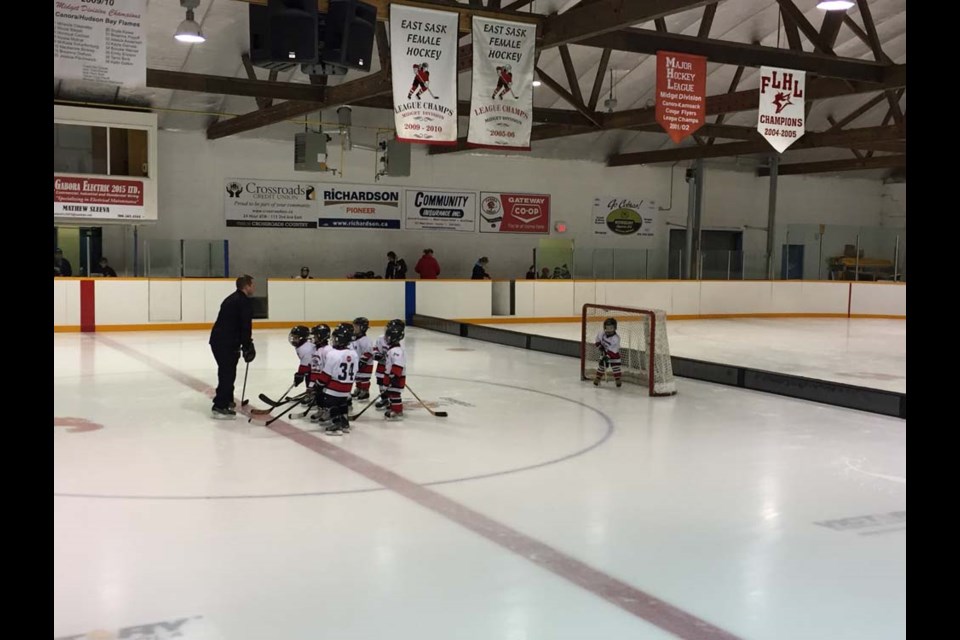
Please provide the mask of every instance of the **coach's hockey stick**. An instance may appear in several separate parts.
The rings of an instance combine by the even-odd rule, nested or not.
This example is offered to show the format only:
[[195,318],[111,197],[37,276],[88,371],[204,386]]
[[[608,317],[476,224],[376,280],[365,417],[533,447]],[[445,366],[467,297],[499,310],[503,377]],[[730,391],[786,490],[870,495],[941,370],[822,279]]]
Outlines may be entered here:
[[411,392],[411,393],[422,406],[432,415],[436,417],[448,417],[447,412],[443,411],[435,411],[428,407],[426,403],[421,399],[417,395],[407,383],[405,388]]
[[241,398],[241,407],[245,407],[249,403],[249,399],[245,399],[245,392],[247,381],[248,374],[249,370],[249,362],[246,362],[244,380],[243,384],[243,388]]

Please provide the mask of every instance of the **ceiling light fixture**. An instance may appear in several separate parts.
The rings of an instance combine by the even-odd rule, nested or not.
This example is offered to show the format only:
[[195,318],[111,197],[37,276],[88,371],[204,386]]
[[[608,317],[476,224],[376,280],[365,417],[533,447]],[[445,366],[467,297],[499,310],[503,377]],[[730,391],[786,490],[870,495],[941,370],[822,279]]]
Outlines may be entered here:
[[817,9],[828,11],[843,11],[847,10],[853,6],[854,2],[847,0],[821,0],[817,5]]
[[203,43],[206,39],[202,33],[199,25],[194,18],[194,10],[199,4],[199,0],[180,0],[181,7],[186,8],[186,19],[180,23],[175,33],[175,39],[180,42],[187,43]]

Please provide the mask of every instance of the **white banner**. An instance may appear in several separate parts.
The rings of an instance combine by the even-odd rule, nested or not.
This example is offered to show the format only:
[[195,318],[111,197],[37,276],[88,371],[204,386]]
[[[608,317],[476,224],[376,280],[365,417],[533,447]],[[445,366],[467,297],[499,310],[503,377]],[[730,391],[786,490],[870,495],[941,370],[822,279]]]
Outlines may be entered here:
[[409,143],[454,145],[457,139],[457,62],[459,13],[390,4],[390,31],[392,82],[397,139]]
[[228,178],[224,186],[224,208],[227,227],[308,228],[316,228],[319,209],[317,198],[317,185],[303,182]]
[[477,202],[478,196],[477,192],[443,191],[420,189],[405,189],[405,230],[441,230],[474,232],[477,228]]
[[533,84],[536,26],[529,24],[503,21],[473,16],[473,49],[472,94],[468,142],[471,147],[499,148],[529,150],[533,104]]
[[665,221],[655,202],[651,200],[605,195],[594,198],[593,209],[593,234],[597,246],[617,246],[641,249],[657,248],[664,235]]
[[401,187],[342,184],[324,184],[319,186],[320,194],[319,227],[344,228],[400,229],[401,215]]
[[146,0],[54,0],[54,78],[59,79],[76,79],[134,87],[146,87],[146,31],[143,24],[146,18]]
[[781,154],[805,133],[805,71],[800,71],[762,66],[761,72],[758,123],[757,128],[760,134]]
[[77,218],[111,220],[156,220],[156,211],[149,215],[144,204],[145,186],[143,180],[131,179],[97,178],[82,176],[54,175],[54,218]]

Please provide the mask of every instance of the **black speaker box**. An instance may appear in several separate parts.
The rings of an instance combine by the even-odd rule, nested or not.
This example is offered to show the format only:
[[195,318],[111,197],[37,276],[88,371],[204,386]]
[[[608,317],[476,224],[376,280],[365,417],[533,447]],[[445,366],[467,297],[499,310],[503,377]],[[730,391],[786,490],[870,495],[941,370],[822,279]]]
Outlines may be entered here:
[[330,0],[326,20],[326,27],[322,38],[323,43],[319,58],[325,62],[344,67],[366,71],[370,70],[377,16],[376,6],[353,0]]

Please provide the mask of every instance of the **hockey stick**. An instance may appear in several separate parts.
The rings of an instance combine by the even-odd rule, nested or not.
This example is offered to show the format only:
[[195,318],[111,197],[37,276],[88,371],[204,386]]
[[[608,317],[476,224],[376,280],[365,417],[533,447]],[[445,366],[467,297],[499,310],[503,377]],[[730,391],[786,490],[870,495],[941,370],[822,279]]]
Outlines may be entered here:
[[282,417],[288,413],[298,405],[294,403],[280,414],[274,417],[265,423],[265,426],[270,426],[274,422],[278,420]]
[[260,416],[267,415],[277,408],[289,402],[298,402],[302,400],[306,394],[306,393],[290,398],[284,396],[293,388],[293,384],[289,390],[282,396],[283,400],[279,402],[275,402],[271,400],[263,394],[260,394],[260,398],[270,406],[270,408],[254,408],[250,410],[251,416]]
[[385,397],[386,393],[381,393],[376,397],[371,400],[361,411],[354,415],[348,417],[348,421],[353,421],[357,419],[368,409],[372,406],[378,401]]
[[417,395],[408,384],[405,388],[411,392],[411,393],[422,406],[432,415],[436,417],[448,417],[447,412],[443,411],[435,411],[428,407],[426,403],[421,399]]
[[[262,393],[258,395],[259,399],[265,403],[274,407],[278,406],[285,403],[290,398],[287,398],[287,394],[296,386],[295,383],[289,387],[287,391],[282,394],[279,401],[275,401],[270,398]],[[297,397],[302,397],[303,394],[301,394]]]
[[428,86],[425,86],[426,89],[429,94],[435,99],[439,99],[432,91]]
[[249,370],[249,362],[246,362],[244,381],[243,385],[243,389],[241,397],[241,407],[246,406],[249,402],[249,400],[245,398],[245,390],[247,382],[247,378]]

